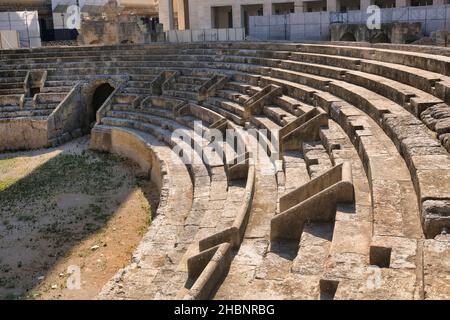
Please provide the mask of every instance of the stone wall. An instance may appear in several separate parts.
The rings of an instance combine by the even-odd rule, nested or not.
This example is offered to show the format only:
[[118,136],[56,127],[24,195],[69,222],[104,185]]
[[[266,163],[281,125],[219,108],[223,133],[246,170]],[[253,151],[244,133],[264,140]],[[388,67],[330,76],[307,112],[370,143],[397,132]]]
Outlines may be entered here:
[[48,137],[51,144],[54,145],[60,144],[82,135],[82,123],[83,111],[81,103],[81,85],[77,84],[55,110],[48,119]]
[[137,44],[153,42],[161,39],[162,29],[159,33],[160,37],[158,39],[158,32],[150,29],[141,21],[141,16],[128,14],[123,12],[123,7],[119,7],[115,0],[109,2],[103,7],[105,16],[98,16],[86,17],[82,19],[79,33],[78,42],[85,45],[94,44],[114,44],[133,43]]
[[331,41],[352,41],[376,43],[392,43],[401,44],[410,43],[419,39],[423,36],[421,29],[422,28],[421,23],[389,23],[381,25],[381,30],[369,30],[365,24],[345,24],[335,23],[330,25],[330,31]]
[[45,147],[49,145],[47,133],[48,133],[47,126],[47,120],[39,120],[27,118],[17,118],[13,119],[4,119],[0,120],[0,152],[15,150],[35,149]]

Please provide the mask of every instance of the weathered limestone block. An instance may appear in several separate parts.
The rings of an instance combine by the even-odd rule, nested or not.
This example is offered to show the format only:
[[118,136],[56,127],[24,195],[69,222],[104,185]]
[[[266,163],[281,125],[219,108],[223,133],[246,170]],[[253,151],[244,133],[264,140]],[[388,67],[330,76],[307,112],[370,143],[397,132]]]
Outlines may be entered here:
[[439,138],[442,144],[446,149],[449,153],[450,151],[450,133],[446,133],[439,136]]
[[396,22],[394,23],[383,23],[381,26],[381,30],[376,29],[372,30],[368,29],[365,24],[350,24],[334,23],[330,25],[331,41],[361,41],[375,43],[406,43],[420,39],[423,35],[421,29],[421,22],[408,23],[400,22]]
[[450,200],[428,200],[423,202],[422,207],[422,213],[424,221],[424,227],[427,231],[429,237],[433,237],[441,233],[444,228],[450,228]]
[[0,121],[0,151],[10,150],[35,149],[45,147],[49,145],[47,126],[47,120],[37,120],[21,118],[10,120],[8,119]]
[[436,30],[438,31],[431,32],[430,36],[433,41],[434,41],[435,45],[440,46],[447,46],[447,44],[449,37],[449,32],[446,30]]
[[447,299],[450,295],[450,235],[439,236],[434,240],[426,240],[424,243],[423,253],[424,259],[424,283],[425,299]]
[[440,119],[436,124],[436,132],[439,134],[450,133],[450,118],[446,118],[444,119]]
[[346,280],[340,282],[334,299],[342,299],[387,300],[408,300],[417,299],[419,289],[417,283],[417,276],[412,270],[408,270],[385,268],[367,268],[363,279],[353,280]]
[[[440,131],[446,130],[444,129],[450,130],[450,120],[444,120],[450,118],[450,106],[444,103],[438,104],[430,107],[421,113],[420,117],[427,127],[434,131],[437,131],[437,125],[439,124]],[[446,132],[450,132],[450,131],[446,131]]]

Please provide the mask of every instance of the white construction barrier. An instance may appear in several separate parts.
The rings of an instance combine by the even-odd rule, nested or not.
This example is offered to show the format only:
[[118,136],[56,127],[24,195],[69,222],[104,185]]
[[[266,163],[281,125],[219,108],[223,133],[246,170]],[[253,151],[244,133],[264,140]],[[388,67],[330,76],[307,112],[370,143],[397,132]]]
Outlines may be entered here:
[[0,12],[0,30],[8,30],[17,31],[19,35],[20,47],[41,47],[41,42],[40,29],[37,11],[24,11],[22,12]]
[[17,31],[13,30],[0,30],[0,49],[16,49],[20,48],[20,41],[19,34]]
[[229,29],[212,29],[190,30],[172,30],[166,31],[166,41],[176,43],[185,42],[192,42],[225,41],[243,41],[245,38],[245,32],[244,28],[231,28]]
[[[94,9],[102,11],[102,6],[106,5],[109,0],[52,0],[52,5],[53,21],[54,29],[72,29],[77,28],[78,23],[74,21],[76,12],[73,8],[73,6],[78,6],[78,12],[85,16],[89,15],[89,12],[86,11],[88,6],[94,7],[98,7]],[[120,1],[117,2],[120,4]]]
[[[366,24],[370,14],[365,11],[329,12],[324,11],[322,12],[315,12],[293,13],[286,15],[262,16],[253,16],[249,17],[249,39],[256,40],[291,40],[295,41],[304,40],[329,40],[329,25],[333,23],[356,24]],[[387,8],[381,9],[381,23],[404,22],[412,23],[416,22],[420,22],[422,26],[422,30],[425,35],[429,35],[432,31],[443,30],[450,31],[450,5],[434,5],[430,6],[409,7],[395,8]]]

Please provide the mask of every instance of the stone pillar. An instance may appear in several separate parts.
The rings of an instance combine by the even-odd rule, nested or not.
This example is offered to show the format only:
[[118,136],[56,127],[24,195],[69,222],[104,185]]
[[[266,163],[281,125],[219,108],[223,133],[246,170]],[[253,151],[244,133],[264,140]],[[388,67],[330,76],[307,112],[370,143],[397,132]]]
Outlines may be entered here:
[[333,12],[340,11],[340,0],[327,0],[327,10],[328,12],[333,11]]
[[265,15],[263,16],[272,15],[273,7],[272,3],[271,2],[267,3],[267,2],[263,4],[263,15]]
[[304,4],[303,0],[295,0],[294,5],[294,12],[296,13],[300,13],[304,12]]
[[233,24],[233,28],[240,28],[244,27],[243,24],[242,11],[241,4],[235,4],[232,6]]
[[396,0],[396,8],[405,7],[410,6],[410,1],[408,0]]
[[181,30],[185,30],[186,28],[186,23],[185,18],[186,20],[186,14],[189,14],[185,12],[184,1],[185,0],[172,0],[177,2],[176,3],[178,16],[178,29]]
[[162,22],[164,31],[171,30],[175,29],[174,28],[174,24],[173,5],[173,1],[175,0],[160,0],[159,5],[159,16],[160,22],[161,24]]
[[375,3],[375,1],[373,0],[360,0],[360,10],[364,12],[365,13],[367,9],[370,5],[374,5]]

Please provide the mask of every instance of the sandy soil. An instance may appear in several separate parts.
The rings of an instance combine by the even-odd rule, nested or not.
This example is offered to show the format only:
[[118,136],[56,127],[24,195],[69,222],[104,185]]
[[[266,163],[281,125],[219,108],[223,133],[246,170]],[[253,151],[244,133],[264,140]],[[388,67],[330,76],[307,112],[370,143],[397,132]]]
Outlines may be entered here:
[[18,153],[0,154],[0,299],[94,299],[105,283],[121,268],[130,262],[131,254],[150,224],[151,210],[157,207],[155,189],[146,179],[141,178],[137,167],[129,162],[111,155],[87,151],[88,137],[84,137],[58,148]]

